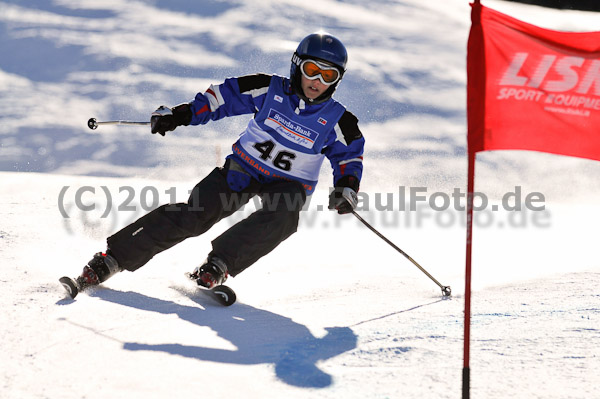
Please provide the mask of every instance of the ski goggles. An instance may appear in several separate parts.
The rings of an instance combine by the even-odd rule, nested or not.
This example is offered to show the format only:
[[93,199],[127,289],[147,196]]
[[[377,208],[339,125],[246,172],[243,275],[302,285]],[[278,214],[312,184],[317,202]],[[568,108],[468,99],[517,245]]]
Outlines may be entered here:
[[303,76],[310,80],[314,80],[318,79],[325,85],[331,85],[335,83],[339,80],[341,76],[339,71],[336,67],[328,65],[327,64],[310,59],[306,59],[300,63],[299,67]]

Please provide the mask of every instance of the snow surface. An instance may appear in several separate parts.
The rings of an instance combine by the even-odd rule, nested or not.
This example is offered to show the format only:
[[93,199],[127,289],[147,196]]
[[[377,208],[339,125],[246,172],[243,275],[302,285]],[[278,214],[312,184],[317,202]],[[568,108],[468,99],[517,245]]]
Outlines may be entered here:
[[[0,205],[0,257],[2,264],[0,306],[0,398],[208,397],[213,398],[458,398],[461,391],[465,232],[462,212],[421,207],[416,211],[400,211],[402,188],[427,188],[426,196],[466,189],[465,60],[469,20],[468,1],[321,1],[317,2],[228,0],[216,2],[95,0],[9,1],[0,1]],[[297,234],[229,283],[238,293],[238,304],[223,309],[182,278],[207,255],[211,239],[253,210],[252,206],[203,235],[159,255],[137,273],[120,273],[95,291],[68,301],[56,279],[62,275],[76,276],[93,253],[104,249],[105,237],[160,203],[187,198],[187,190],[221,161],[248,117],[238,117],[200,127],[179,129],[163,139],[139,127],[102,127],[93,132],[86,128],[87,118],[145,120],[157,105],[177,105],[225,77],[260,71],[287,74],[291,50],[304,35],[321,28],[338,35],[349,47],[349,70],[335,96],[358,116],[367,141],[361,214],[454,293],[451,299],[442,299],[439,288],[408,261],[351,217],[323,211],[331,178],[327,165]],[[507,192],[543,193],[545,211],[480,211],[475,214],[471,366],[473,398],[598,398],[600,359],[600,265],[597,255],[600,191],[598,162],[529,152],[505,151],[478,155],[476,188],[498,207]],[[598,13],[560,11],[491,0],[482,3],[540,26],[565,30],[600,30]],[[83,211],[74,204],[79,189],[83,205],[96,205],[95,210]],[[390,196],[394,211],[382,210]]]

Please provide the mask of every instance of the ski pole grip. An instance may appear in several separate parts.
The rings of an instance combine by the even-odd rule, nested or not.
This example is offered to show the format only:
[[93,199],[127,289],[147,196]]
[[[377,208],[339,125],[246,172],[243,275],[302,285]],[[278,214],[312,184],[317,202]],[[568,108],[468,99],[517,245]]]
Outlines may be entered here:
[[355,191],[348,187],[344,187],[342,191],[342,196],[352,207],[352,209],[355,209],[358,203],[358,200],[357,195]]

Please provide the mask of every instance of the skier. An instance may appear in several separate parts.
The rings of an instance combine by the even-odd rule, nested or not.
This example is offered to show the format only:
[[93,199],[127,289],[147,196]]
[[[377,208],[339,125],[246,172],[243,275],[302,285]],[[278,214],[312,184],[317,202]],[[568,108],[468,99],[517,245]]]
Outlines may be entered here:
[[223,167],[216,168],[194,187],[187,202],[161,206],[106,239],[108,247],[105,253],[96,253],[76,281],[80,289],[99,284],[121,270],[135,271],[157,254],[188,238],[201,235],[221,219],[230,216],[256,195],[260,196],[264,206],[212,241],[212,249],[204,263],[194,269],[191,276],[200,285],[209,289],[223,283],[229,275],[236,276],[272,250],[297,230],[299,215],[307,195],[313,193],[324,157],[328,158],[333,168],[334,188],[329,199],[329,209],[335,209],[341,214],[351,212],[357,205],[356,193],[361,179],[364,142],[356,117],[332,97],[346,70],[347,52],[341,41],[330,34],[320,32],[308,35],[299,44],[291,59],[290,78],[262,73],[226,79],[223,84],[213,85],[203,93],[198,93],[193,101],[170,108],[161,105],[151,116],[151,132],[163,135],[179,126],[198,125],[230,116],[253,113],[254,117],[232,147],[232,154],[227,156]]

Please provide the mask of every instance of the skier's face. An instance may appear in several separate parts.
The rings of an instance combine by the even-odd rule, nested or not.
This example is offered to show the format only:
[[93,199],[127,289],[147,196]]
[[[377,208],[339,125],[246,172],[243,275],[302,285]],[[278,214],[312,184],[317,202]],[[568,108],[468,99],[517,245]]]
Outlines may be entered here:
[[310,99],[315,99],[325,92],[329,86],[322,84],[319,79],[310,80],[303,76],[301,76],[301,87],[305,96]]

